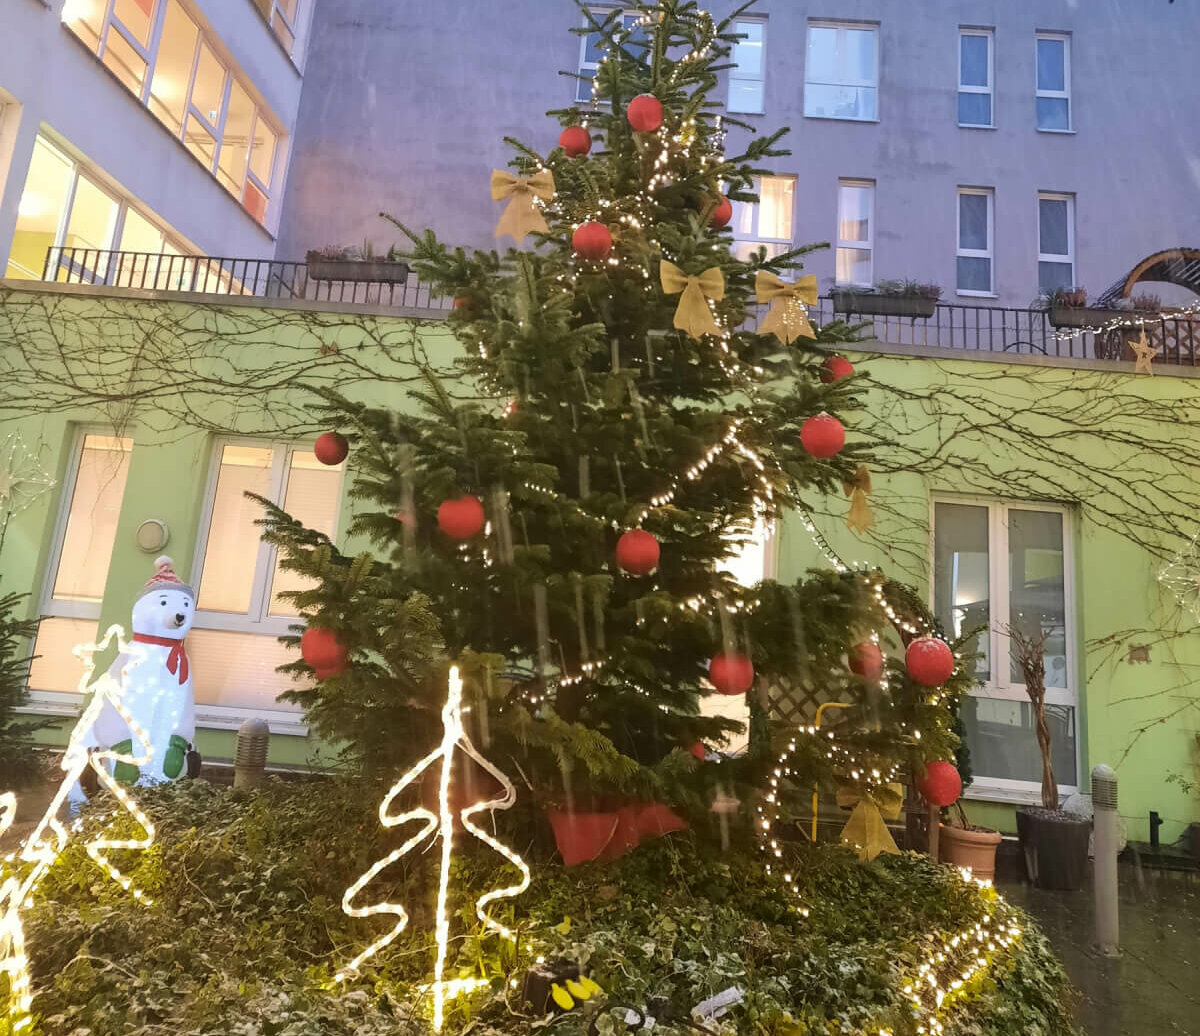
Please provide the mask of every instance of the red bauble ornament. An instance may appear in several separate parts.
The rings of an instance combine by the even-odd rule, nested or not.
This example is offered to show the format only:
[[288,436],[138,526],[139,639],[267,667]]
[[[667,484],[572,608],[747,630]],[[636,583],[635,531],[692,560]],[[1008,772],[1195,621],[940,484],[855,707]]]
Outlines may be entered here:
[[882,675],[884,666],[882,653],[878,646],[869,641],[853,645],[848,653],[849,668],[852,672],[872,682],[879,680]]
[[916,681],[926,687],[937,687],[942,685],[952,676],[955,666],[955,660],[950,648],[944,641],[933,637],[922,637],[912,641],[906,650],[905,663],[908,674]]
[[840,356],[831,356],[824,361],[820,375],[821,381],[827,384],[835,382],[854,373],[854,367],[848,360]]
[[938,807],[950,806],[957,801],[962,792],[962,779],[954,765],[945,761],[935,761],[927,764],[925,775],[917,781],[917,788],[921,795],[932,805]]
[[731,220],[733,211],[731,201],[726,197],[720,194],[720,201],[710,214],[709,219],[710,226],[714,228],[720,228],[726,226]]
[[592,221],[581,224],[572,234],[572,248],[577,255],[585,259],[600,260],[607,258],[612,248],[612,236],[607,226],[602,223]]
[[558,143],[563,149],[567,156],[572,158],[587,154],[590,150],[592,139],[587,130],[580,126],[571,126],[564,129],[560,135]]
[[616,557],[618,564],[624,571],[636,575],[647,575],[657,567],[660,557],[660,546],[656,538],[646,530],[636,529],[624,533],[618,540],[616,547]]
[[740,695],[749,690],[753,683],[754,677],[753,665],[748,657],[740,653],[722,653],[713,657],[709,664],[708,677],[719,693],[726,695]]
[[318,678],[323,679],[339,674],[347,668],[348,660],[348,650],[335,631],[327,628],[310,628],[305,629],[301,637],[300,648],[302,657],[315,671]]
[[336,432],[327,432],[318,437],[314,444],[313,451],[318,461],[326,465],[333,466],[341,463],[348,455],[349,444],[345,437]]
[[442,532],[449,537],[456,540],[467,540],[478,534],[484,528],[485,518],[483,505],[477,497],[467,494],[455,499],[449,499],[442,502],[437,511],[437,523]]
[[839,453],[845,444],[845,428],[838,419],[826,413],[821,413],[806,420],[801,429],[801,441],[804,448],[810,455],[822,459],[828,459]]
[[627,118],[632,128],[638,132],[653,132],[659,129],[663,121],[663,107],[661,101],[652,94],[642,94],[632,98],[627,107]]
[[697,741],[690,746],[688,750],[690,754],[700,761],[705,761],[707,757],[707,750],[702,742]]

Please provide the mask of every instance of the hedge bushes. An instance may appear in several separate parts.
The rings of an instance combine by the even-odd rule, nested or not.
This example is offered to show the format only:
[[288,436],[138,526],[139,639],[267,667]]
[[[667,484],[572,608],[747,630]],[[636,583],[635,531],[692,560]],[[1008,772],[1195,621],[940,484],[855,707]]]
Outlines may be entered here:
[[[532,859],[535,884],[503,916],[520,934],[520,950],[479,934],[467,888],[478,892],[509,881],[513,872],[485,848],[462,847],[453,872],[452,974],[485,978],[492,986],[454,1004],[447,1032],[534,1033],[545,1023],[520,1011],[514,986],[537,955],[583,963],[613,1001],[656,1008],[662,1033],[693,1032],[668,1020],[734,984],[747,990],[747,999],[720,1022],[727,1032],[793,1035],[916,1031],[905,988],[938,937],[975,925],[989,910],[1017,920],[1024,932],[1014,946],[951,998],[941,1016],[951,1035],[1060,1036],[1071,1031],[1064,975],[1039,932],[1018,913],[915,854],[884,858],[867,867],[839,848],[797,846],[790,866],[802,887],[805,918],[766,874],[752,851],[717,848],[691,836],[671,836],[613,864],[566,871],[531,848],[535,818],[526,815],[503,835]],[[413,913],[410,927],[348,987],[331,983],[332,973],[383,930],[388,919],[354,920],[342,914],[343,889],[397,840],[375,821],[379,788],[331,781],[271,785],[250,795],[194,781],[137,795],[160,829],[154,849],[118,860],[155,902],[146,908],[101,875],[75,838],[25,914],[37,996],[35,1031],[52,1036],[394,1036],[429,1032],[429,1006],[416,988],[429,981],[432,965],[433,854],[414,854],[395,864],[379,897],[401,902]],[[616,1012],[589,1005],[553,1021],[555,1034],[625,1031]]]

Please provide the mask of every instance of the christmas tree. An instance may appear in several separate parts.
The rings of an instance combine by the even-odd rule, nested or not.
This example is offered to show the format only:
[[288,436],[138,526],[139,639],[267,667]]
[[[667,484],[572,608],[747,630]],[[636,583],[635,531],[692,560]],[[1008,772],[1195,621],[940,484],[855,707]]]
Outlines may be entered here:
[[[337,462],[352,445],[353,496],[361,503],[350,532],[371,537],[373,553],[352,558],[266,502],[265,536],[311,585],[290,595],[309,623],[293,671],[310,679],[286,696],[303,706],[316,732],[347,745],[359,763],[388,772],[411,765],[438,742],[446,664],[462,666],[477,735],[494,757],[518,760],[524,781],[542,801],[584,810],[627,799],[656,800],[699,817],[720,788],[761,784],[783,750],[805,781],[830,776],[877,796],[905,765],[952,755],[951,710],[964,667],[932,691],[885,650],[935,631],[920,600],[876,571],[851,571],[824,545],[832,566],[794,585],[740,586],[723,567],[754,530],[820,494],[852,495],[861,526],[869,456],[853,442],[853,414],[861,405],[852,368],[835,350],[854,336],[843,322],[811,327],[805,305],[816,301],[815,279],[796,276],[810,247],[737,259],[728,226],[734,202],[751,203],[764,160],[784,155],[781,130],[725,155],[725,129],[733,122],[710,97],[737,36],[690,0],[666,0],[601,17],[581,7],[601,42],[591,106],[549,113],[562,127],[559,144],[546,154],[515,140],[511,171],[493,173],[492,196],[505,205],[496,231],[518,241],[504,253],[447,248],[432,231],[413,235],[409,260],[422,280],[455,301],[449,324],[464,350],[453,377],[431,369],[405,409],[374,409],[326,392],[321,414],[331,427],[317,453]],[[781,729],[767,707],[767,687],[846,704],[831,734]],[[701,712],[701,698],[715,692],[752,695],[752,746],[738,758],[699,757],[723,744],[737,724]]]

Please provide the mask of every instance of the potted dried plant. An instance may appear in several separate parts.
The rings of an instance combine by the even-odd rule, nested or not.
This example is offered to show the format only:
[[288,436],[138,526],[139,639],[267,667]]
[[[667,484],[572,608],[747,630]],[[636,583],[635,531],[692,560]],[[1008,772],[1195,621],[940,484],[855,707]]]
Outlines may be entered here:
[[313,280],[366,282],[375,283],[402,284],[406,282],[409,271],[408,264],[398,260],[394,249],[390,249],[383,258],[376,257],[369,242],[360,247],[327,246],[319,251],[310,250],[306,256],[308,277]]
[[1042,291],[1034,307],[1046,310],[1050,324],[1056,328],[1069,327],[1098,327],[1109,322],[1122,311],[1116,307],[1088,306],[1087,291],[1079,286]]
[[926,319],[934,315],[941,292],[940,286],[911,280],[889,280],[878,282],[873,288],[857,288],[835,287],[831,293],[835,313],[867,315],[904,316],[914,319]]
[[1042,762],[1041,787],[1041,807],[1023,807],[1017,810],[1017,828],[1029,880],[1045,889],[1074,890],[1081,888],[1086,878],[1091,826],[1090,820],[1063,811],[1059,806],[1058,790],[1052,763],[1052,739],[1046,713],[1045,648],[1049,633],[1036,619],[1030,628],[1019,623],[1006,624],[1005,631],[1010,639],[1012,653],[1021,670],[1034,718],[1034,730]]

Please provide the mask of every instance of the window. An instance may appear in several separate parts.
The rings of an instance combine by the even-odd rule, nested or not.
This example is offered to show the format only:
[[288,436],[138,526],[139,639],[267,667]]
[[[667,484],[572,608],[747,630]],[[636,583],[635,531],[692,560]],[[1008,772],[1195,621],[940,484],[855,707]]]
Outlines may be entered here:
[[1039,255],[1038,272],[1039,290],[1052,291],[1058,288],[1069,288],[1075,285],[1074,257],[1075,253],[1074,207],[1074,196],[1069,194],[1039,193],[1038,198],[1039,232]]
[[878,51],[876,27],[830,23],[809,23],[804,110],[804,116],[866,121],[877,120]]
[[[113,0],[110,10],[89,0],[66,0],[61,19],[229,191],[259,223],[266,218],[278,136],[245,81],[219,57],[215,39],[208,39],[178,0]],[[271,0],[270,20],[281,40],[291,33],[299,0]]]
[[217,442],[193,573],[198,596],[195,625],[188,643],[195,657],[196,705],[210,707],[207,719],[233,719],[221,709],[240,708],[243,717],[247,706],[265,710],[284,709],[274,699],[287,686],[274,667],[291,660],[273,638],[287,631],[297,613],[291,605],[278,599],[279,592],[304,586],[301,578],[280,568],[275,548],[263,542],[255,521],[262,516],[261,508],[244,494],[249,491],[276,502],[308,527],[335,535],[344,467],[321,465],[311,451],[287,445],[240,440],[222,440]]
[[36,658],[31,667],[29,685],[37,692],[75,693],[81,674],[80,664],[70,651],[74,645],[96,639],[99,615],[113,549],[133,444],[130,438],[110,436],[84,429],[76,437],[69,460],[47,580],[40,611],[42,616],[35,647]]
[[873,181],[844,179],[839,181],[837,243],[835,280],[838,285],[870,286],[873,282],[873,218],[875,185]]
[[290,56],[295,45],[296,33],[296,18],[299,7],[299,0],[273,0],[271,6],[270,25]]
[[[599,31],[591,31],[581,37],[579,71],[581,78],[577,81],[576,102],[584,102],[592,100],[593,85],[591,81],[595,78],[600,63],[608,55],[600,48],[604,38]],[[628,41],[635,44],[645,40],[644,34],[636,24],[640,16],[635,13],[626,13],[621,15],[622,27],[629,31]],[[600,8],[590,9],[591,18],[598,24],[602,24],[616,13],[616,8]],[[584,27],[590,27],[593,21],[587,20]]]
[[983,787],[1028,793],[1040,782],[1041,767],[1032,716],[1019,665],[1012,659],[1005,625],[1047,633],[1045,656],[1047,714],[1052,736],[1052,759],[1061,794],[1073,791],[1077,784],[1077,713],[1079,680],[1074,659],[1075,626],[1069,513],[1051,505],[941,500],[934,504],[933,557],[934,611],[948,633],[958,636],[980,629],[974,648],[981,656],[976,669],[982,685],[964,701],[962,709],[976,782]]
[[959,76],[957,121],[961,127],[993,127],[993,34],[991,30],[981,29],[961,29],[959,36]]
[[994,218],[993,211],[994,194],[990,188],[958,188],[958,203],[957,292],[963,295],[989,296],[993,294],[993,275],[992,252]]
[[[24,279],[66,279],[87,283],[105,283],[118,279],[108,250],[138,246],[135,251],[178,252],[168,232],[131,206],[129,199],[105,186],[94,170],[86,169],[41,135],[35,141],[28,175],[18,208],[18,217],[5,276]],[[152,282],[136,286],[165,287]],[[132,284],[125,276],[117,283]],[[126,265],[134,259],[125,256]]]
[[731,112],[759,114],[764,111],[765,41],[765,23],[760,20],[739,20],[734,23],[734,32],[743,37],[734,44],[731,56],[735,66],[730,69],[729,91],[727,110]]
[[1036,35],[1036,110],[1038,131],[1069,132],[1071,128],[1070,93],[1070,37],[1062,34],[1040,33]]
[[[739,540],[731,555],[718,564],[719,570],[729,573],[740,586],[751,587],[764,580],[774,578],[776,573],[775,524],[758,517],[752,525],[740,531]],[[740,735],[733,735],[721,751],[730,754],[739,754],[749,746],[750,712],[750,695],[731,696],[710,694],[700,697],[701,714],[708,717],[721,717],[743,723],[744,729]]]
[[765,246],[768,256],[776,256],[792,248],[795,176],[765,176],[755,181],[755,189],[759,199],[758,203],[734,202],[733,226],[735,239],[733,250],[734,256],[744,262]]

